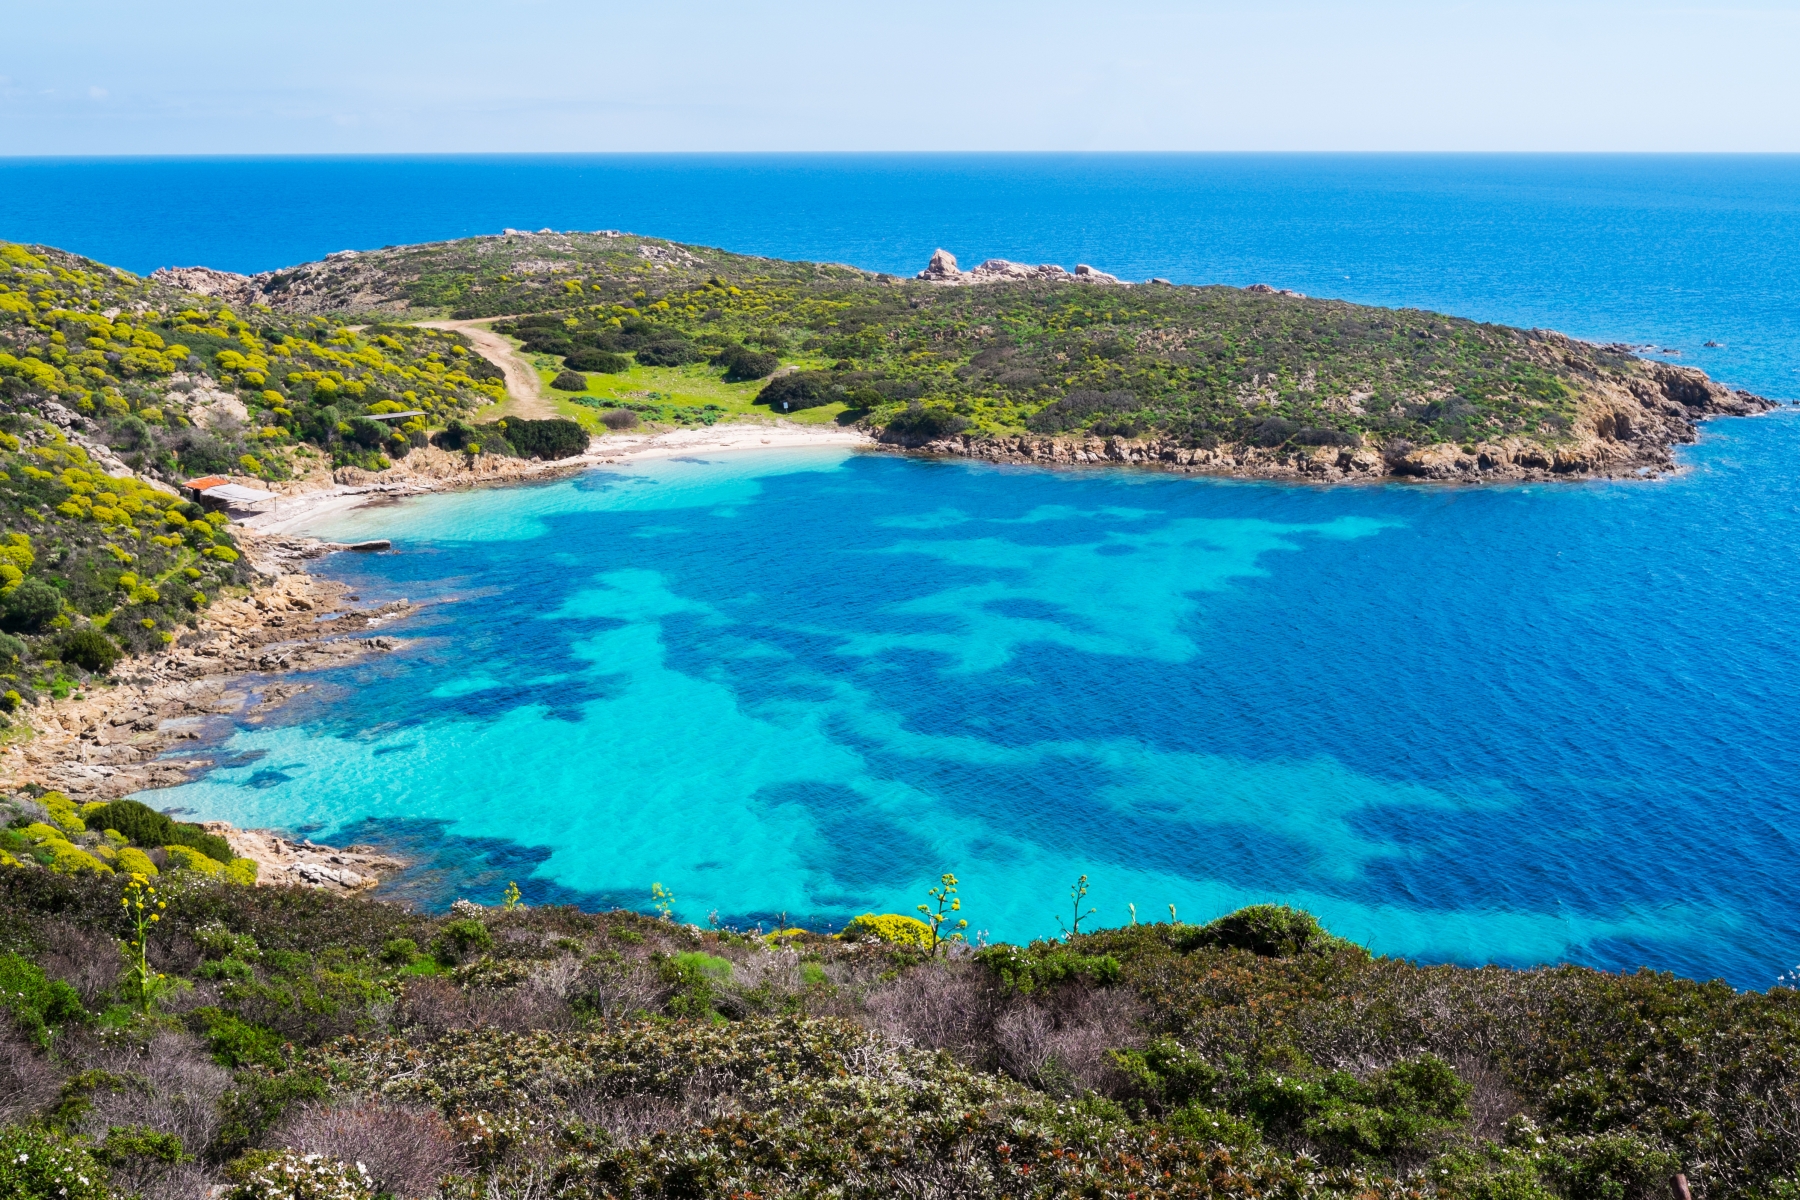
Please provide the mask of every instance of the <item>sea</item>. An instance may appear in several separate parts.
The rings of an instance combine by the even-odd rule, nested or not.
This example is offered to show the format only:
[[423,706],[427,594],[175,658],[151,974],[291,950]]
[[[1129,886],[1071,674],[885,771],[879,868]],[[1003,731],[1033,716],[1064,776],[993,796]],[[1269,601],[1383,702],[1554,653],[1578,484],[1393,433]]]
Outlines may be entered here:
[[[327,518],[312,533],[393,540],[393,553],[337,556],[318,566],[369,602],[419,601],[398,652],[307,678],[314,687],[270,717],[225,724],[202,749],[217,763],[187,785],[140,797],[186,815],[396,848],[418,862],[386,894],[435,910],[460,896],[491,904],[516,880],[527,902],[650,908],[653,883],[673,892],[675,916],[701,925],[834,928],[861,912],[911,912],[943,874],[955,874],[971,938],[1017,940],[1133,921],[1202,921],[1253,901],[1296,904],[1378,952],[1430,961],[1664,970],[1766,988],[1800,963],[1800,479],[1800,409],[1711,423],[1668,479],[1464,488],[1410,484],[1329,487],[916,460],[836,449],[704,454],[590,471],[555,483],[414,499]],[[253,272],[353,249],[518,229],[623,229],[748,252],[910,273],[941,245],[967,265],[995,256],[1188,283],[1257,283],[1623,342],[1778,400],[1800,401],[1800,157],[1343,155],[742,155],[312,159],[0,160],[0,238],[57,245],[139,272],[177,263]]]

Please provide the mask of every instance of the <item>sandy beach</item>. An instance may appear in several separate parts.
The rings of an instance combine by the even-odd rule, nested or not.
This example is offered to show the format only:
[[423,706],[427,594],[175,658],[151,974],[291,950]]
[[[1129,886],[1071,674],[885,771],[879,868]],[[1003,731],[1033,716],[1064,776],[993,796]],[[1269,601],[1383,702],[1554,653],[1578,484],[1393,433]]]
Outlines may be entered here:
[[482,456],[472,462],[460,454],[429,448],[417,450],[388,470],[377,473],[343,469],[332,474],[330,483],[310,482],[232,516],[238,525],[262,535],[298,534],[321,519],[376,501],[412,494],[501,485],[559,476],[595,467],[694,454],[829,447],[867,448],[877,444],[867,433],[852,428],[805,426],[780,421],[772,423],[733,422],[702,428],[682,428],[655,433],[615,434],[592,440],[586,454],[551,462]]

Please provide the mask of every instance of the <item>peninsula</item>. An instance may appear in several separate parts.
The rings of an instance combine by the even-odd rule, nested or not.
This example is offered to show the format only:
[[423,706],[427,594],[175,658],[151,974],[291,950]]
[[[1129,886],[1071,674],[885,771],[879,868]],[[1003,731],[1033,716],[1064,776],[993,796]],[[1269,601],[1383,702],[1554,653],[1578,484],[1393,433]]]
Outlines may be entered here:
[[[889,445],[932,453],[1039,462],[1131,462],[1219,474],[1328,480],[1398,477],[1466,481],[1637,475],[1672,469],[1672,446],[1694,440],[1698,420],[1766,411],[1769,401],[1715,384],[1698,370],[1638,358],[1629,349],[1414,310],[1393,310],[1312,298],[1260,285],[1246,289],[1125,283],[1099,270],[988,261],[966,272],[942,249],[916,277],[903,278],[837,265],[775,260],[610,231],[567,233],[544,230],[328,256],[324,261],[251,277],[191,269],[157,274],[247,312],[264,307],[274,317],[401,321],[491,318],[576,389],[616,372],[634,373],[634,410],[649,418],[673,415],[644,402],[677,391],[683,370],[738,382],[768,379],[754,391],[762,410],[865,426]],[[733,409],[727,404],[692,411],[717,418]]]

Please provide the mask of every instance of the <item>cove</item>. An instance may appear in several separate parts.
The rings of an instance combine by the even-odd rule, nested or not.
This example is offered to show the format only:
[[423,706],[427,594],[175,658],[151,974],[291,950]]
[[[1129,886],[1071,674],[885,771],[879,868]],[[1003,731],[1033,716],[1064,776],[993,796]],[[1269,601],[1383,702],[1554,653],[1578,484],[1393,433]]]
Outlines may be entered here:
[[394,633],[414,640],[395,655],[313,677],[317,688],[266,723],[239,726],[202,779],[140,799],[213,819],[392,843],[429,861],[405,895],[432,908],[463,895],[490,903],[516,877],[528,901],[647,907],[653,880],[673,890],[682,920],[833,926],[862,911],[910,911],[941,872],[958,874],[972,931],[1013,940],[1054,934],[1075,876],[1087,873],[1098,920],[1205,919],[1248,901],[1291,901],[1380,952],[1462,963],[1645,965],[1762,988],[1800,956],[1795,713],[1800,689],[1789,608],[1800,584],[1800,420],[1784,414],[1711,424],[1683,474],[1665,481],[1478,489],[1407,486],[1312,488],[1118,471],[1052,471],[813,450],[669,460],[598,470],[548,485],[432,496],[346,514],[310,532],[342,540],[393,538],[395,553],[327,560],[369,602],[407,595],[427,606]]

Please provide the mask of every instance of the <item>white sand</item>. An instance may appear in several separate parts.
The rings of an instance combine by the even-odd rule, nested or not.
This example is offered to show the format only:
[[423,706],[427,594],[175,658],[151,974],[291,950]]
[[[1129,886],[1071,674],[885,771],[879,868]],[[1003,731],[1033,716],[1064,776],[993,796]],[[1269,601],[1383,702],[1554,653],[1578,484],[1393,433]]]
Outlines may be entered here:
[[298,533],[321,518],[384,499],[484,484],[525,482],[540,474],[693,454],[820,447],[866,447],[876,444],[868,434],[854,429],[800,425],[779,421],[768,424],[742,423],[719,424],[708,428],[682,428],[655,434],[613,434],[593,441],[587,454],[536,465],[536,469],[505,476],[471,474],[447,479],[407,476],[404,464],[367,485],[341,484],[306,493],[281,497],[252,507],[250,515],[236,518],[238,525],[266,536]]
[[700,429],[684,428],[656,434],[612,434],[598,442],[587,457],[605,464],[706,452],[836,446],[871,446],[875,444],[870,435],[858,430],[777,422],[773,424],[730,423]]

